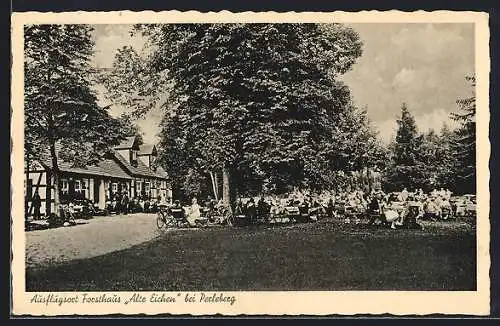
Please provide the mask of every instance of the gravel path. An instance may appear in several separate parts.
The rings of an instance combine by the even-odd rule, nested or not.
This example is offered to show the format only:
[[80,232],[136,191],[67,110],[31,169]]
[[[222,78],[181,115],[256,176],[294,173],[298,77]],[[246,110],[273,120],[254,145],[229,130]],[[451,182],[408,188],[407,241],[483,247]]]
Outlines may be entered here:
[[131,215],[96,217],[90,220],[80,221],[84,224],[67,227],[26,232],[26,268],[37,268],[70,260],[87,258],[102,255],[111,252],[125,249],[137,244],[151,240],[160,234],[156,227],[156,214],[132,214]]

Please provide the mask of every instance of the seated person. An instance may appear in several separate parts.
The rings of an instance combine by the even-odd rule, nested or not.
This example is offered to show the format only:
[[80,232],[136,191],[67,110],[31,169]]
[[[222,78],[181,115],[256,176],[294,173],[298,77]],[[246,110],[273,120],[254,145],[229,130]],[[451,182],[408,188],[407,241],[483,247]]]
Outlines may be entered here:
[[204,205],[207,209],[211,210],[215,210],[214,209],[216,205],[215,201],[209,196],[208,197]]
[[236,202],[235,206],[235,210],[234,214],[237,216],[238,215],[245,215],[244,212],[244,206],[241,199],[238,199]]
[[421,210],[419,206],[415,205],[409,205],[409,206],[404,216],[404,224],[409,228],[422,229],[422,227],[418,222],[419,217],[420,219],[421,214]]
[[299,207],[299,211],[301,215],[309,215],[310,204],[309,199],[308,197]]
[[187,220],[190,226],[193,227],[200,225],[202,221],[201,216],[200,206],[198,203],[196,198],[194,197],[192,200],[191,206],[189,208],[187,216]]
[[179,220],[184,219],[185,219],[185,214],[184,209],[181,205],[179,200],[175,200],[174,203],[169,209],[170,214],[175,218]]
[[437,204],[433,198],[432,197],[426,202],[425,207],[425,214],[424,216],[433,220],[437,219],[439,216],[439,208]]
[[371,200],[368,206],[368,213],[371,214],[381,214],[382,204],[381,206],[380,197],[378,196],[374,196]]
[[258,217],[266,219],[268,218],[268,215],[270,211],[270,209],[269,205],[265,200],[263,196],[261,196],[257,203],[257,213]]

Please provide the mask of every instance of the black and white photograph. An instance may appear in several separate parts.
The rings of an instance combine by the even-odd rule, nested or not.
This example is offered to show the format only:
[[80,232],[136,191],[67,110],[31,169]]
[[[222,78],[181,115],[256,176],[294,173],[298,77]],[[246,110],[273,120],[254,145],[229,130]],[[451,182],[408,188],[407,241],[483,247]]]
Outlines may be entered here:
[[[489,247],[488,242],[488,117],[488,53],[478,52],[480,43],[477,21],[487,21],[487,15],[463,19],[411,16],[396,21],[345,19],[279,21],[237,19],[175,22],[142,19],[116,20],[80,19],[23,19],[19,26],[21,36],[16,68],[21,87],[16,107],[20,134],[13,139],[17,152],[15,187],[23,204],[13,216],[21,243],[13,257],[20,265],[23,300],[35,309],[63,309],[68,314],[78,303],[92,310],[91,303],[117,312],[142,302],[166,314],[176,304],[189,313],[189,303],[205,305],[206,312],[239,312],[249,293],[281,294],[284,298],[295,293],[372,293],[371,301],[390,293],[417,293],[424,306],[425,294],[463,294],[462,300],[488,290]],[[384,313],[406,303],[371,304]],[[480,87],[486,87],[486,97],[475,106]],[[268,308],[256,303],[256,312],[266,315]],[[335,313],[335,304],[320,311]],[[372,306],[356,306],[360,313]]]

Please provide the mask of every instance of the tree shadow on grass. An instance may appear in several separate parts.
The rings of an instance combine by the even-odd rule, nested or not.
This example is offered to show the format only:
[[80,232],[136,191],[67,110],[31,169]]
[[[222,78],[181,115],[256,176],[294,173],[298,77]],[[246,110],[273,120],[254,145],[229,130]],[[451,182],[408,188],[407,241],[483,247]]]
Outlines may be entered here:
[[406,230],[371,230],[324,223],[299,225],[291,228],[266,227],[201,229],[190,232],[175,231],[167,233],[151,241],[123,250],[92,258],[73,261],[46,268],[26,271],[26,291],[231,291],[372,290],[476,290],[476,245],[474,233],[457,230],[434,232],[426,232]]

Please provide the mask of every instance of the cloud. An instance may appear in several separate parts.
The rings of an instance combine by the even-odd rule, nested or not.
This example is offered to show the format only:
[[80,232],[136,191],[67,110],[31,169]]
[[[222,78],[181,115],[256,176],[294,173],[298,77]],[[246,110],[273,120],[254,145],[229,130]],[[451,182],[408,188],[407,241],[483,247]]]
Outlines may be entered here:
[[140,129],[144,134],[144,143],[155,144],[159,142],[159,138],[158,135],[161,129],[159,124],[160,124],[162,116],[161,115],[161,111],[157,109],[153,109],[147,113],[145,117],[136,121],[136,122]]
[[379,133],[379,137],[384,143],[388,144],[395,137],[397,130],[397,124],[395,119],[387,119],[387,120],[376,122],[374,123],[375,127]]
[[400,86],[404,87],[407,85],[411,84],[415,81],[417,73],[414,69],[404,68],[403,68],[396,74],[394,78],[392,83],[392,87],[400,87]]
[[[357,32],[364,43],[363,55],[348,73],[343,76],[343,80],[350,88],[355,104],[361,107],[367,107],[368,114],[374,125],[380,132],[380,138],[388,140],[395,132],[395,118],[399,115],[402,102],[406,102],[408,107],[420,125],[439,129],[450,112],[456,111],[456,100],[470,95],[470,86],[464,77],[474,73],[474,24],[372,23],[349,24]],[[131,25],[94,25],[95,31],[93,35],[96,46],[96,52],[93,62],[96,67],[110,67],[117,49],[125,45],[130,45],[140,52],[146,41],[140,36],[130,36]],[[155,125],[159,119],[154,118],[151,126],[141,121],[144,131],[152,140],[156,132]]]
[[399,115],[402,102],[406,102],[411,112],[422,125],[434,126],[432,121],[442,121],[451,112],[456,111],[456,100],[468,96],[470,92],[470,86],[464,77],[474,73],[474,26],[470,24],[423,24],[419,23],[397,24],[363,23],[365,24],[351,24],[352,28],[357,31],[364,44],[364,51],[362,56],[349,72],[343,76],[344,82],[350,87],[354,102],[361,107],[367,107],[369,117],[380,131],[381,138],[388,139],[393,131],[395,117]]
[[[442,127],[445,124],[451,129],[458,127],[458,123],[450,118],[450,113],[443,108],[438,108],[432,111],[414,116],[417,127],[418,133],[426,133],[432,130],[439,134]],[[374,124],[379,133],[380,139],[386,144],[393,140],[397,132],[396,116],[395,118],[377,121]]]
[[[124,46],[132,46],[139,54],[144,50],[145,40],[141,35],[129,35],[132,29],[132,25],[94,25],[93,39],[95,43],[95,51],[92,63],[95,67],[104,68],[111,67],[117,50]],[[161,120],[161,112],[155,109],[146,114],[144,118],[135,120],[135,122],[144,134],[144,142],[154,144],[159,141],[158,136],[160,129],[159,124]],[[109,102],[104,96],[105,90],[103,85],[94,85],[94,89],[97,93],[99,105],[103,106],[112,105],[109,112],[113,116],[119,116],[124,113],[130,113],[130,109]]]
[[[460,45],[465,40],[460,30],[451,24],[412,24],[413,26],[401,29],[400,31],[392,35],[390,41],[402,49],[406,49],[412,52],[423,60],[430,60],[443,54],[446,56],[450,53],[450,49]],[[423,56],[419,56],[422,54],[426,54]],[[412,50],[418,50],[415,52]]]
[[132,25],[95,25],[94,28],[93,38],[95,43],[95,52],[93,62],[94,66],[99,67],[111,67],[117,50],[124,46],[132,46],[136,51],[140,52],[144,46],[146,40],[140,35],[131,36],[130,33],[132,29]]
[[458,126],[457,122],[450,118],[450,113],[442,108],[440,108],[430,112],[417,116],[415,116],[415,120],[418,128],[420,132],[424,133],[430,130],[434,130],[435,132],[439,133],[444,123],[450,128],[454,129]]

